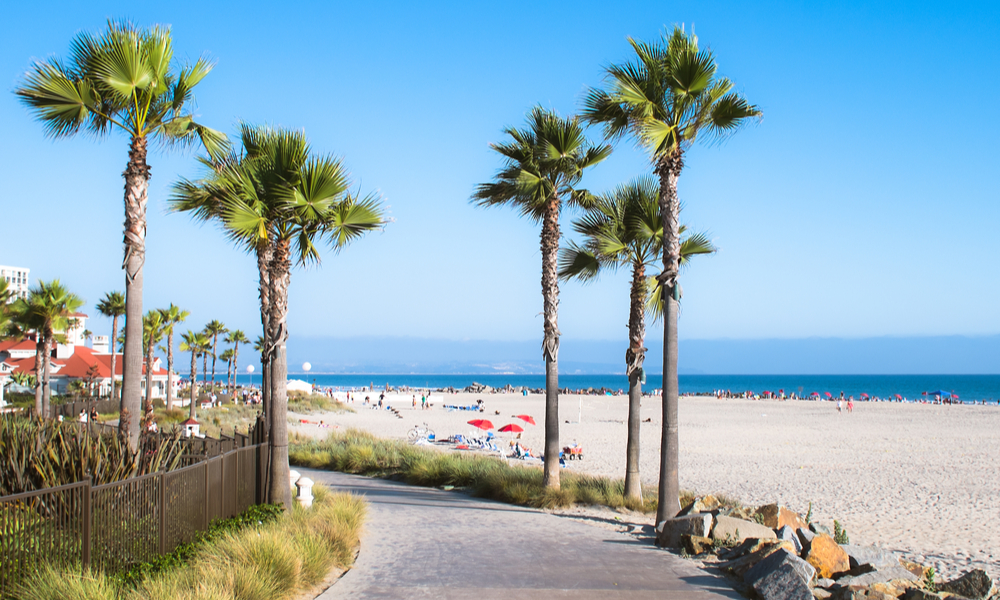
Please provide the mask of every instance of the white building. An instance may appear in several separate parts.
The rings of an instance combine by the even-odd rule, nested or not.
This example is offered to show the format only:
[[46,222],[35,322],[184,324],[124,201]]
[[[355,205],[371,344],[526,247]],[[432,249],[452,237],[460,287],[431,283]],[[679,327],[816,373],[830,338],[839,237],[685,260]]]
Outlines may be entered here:
[[0,265],[0,278],[6,281],[8,285],[8,289],[11,293],[11,302],[18,298],[26,298],[28,293],[30,269],[25,268]]

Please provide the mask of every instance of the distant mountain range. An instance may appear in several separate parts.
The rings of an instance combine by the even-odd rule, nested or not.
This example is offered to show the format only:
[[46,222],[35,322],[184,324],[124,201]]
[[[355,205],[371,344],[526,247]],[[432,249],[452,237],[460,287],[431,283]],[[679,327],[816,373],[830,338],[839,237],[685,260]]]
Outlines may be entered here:
[[[989,374],[1000,373],[1000,335],[987,336],[889,337],[854,339],[828,338],[742,340],[681,340],[680,345],[680,374]],[[298,372],[303,362],[310,362],[313,372],[322,373],[537,374],[544,372],[539,341],[444,340],[401,337],[365,337],[343,338],[293,336],[288,343],[290,372]],[[563,338],[560,351],[560,372],[567,374],[608,374],[624,372],[625,341],[573,340]],[[662,360],[661,344],[651,339],[646,364],[648,373],[660,373]]]

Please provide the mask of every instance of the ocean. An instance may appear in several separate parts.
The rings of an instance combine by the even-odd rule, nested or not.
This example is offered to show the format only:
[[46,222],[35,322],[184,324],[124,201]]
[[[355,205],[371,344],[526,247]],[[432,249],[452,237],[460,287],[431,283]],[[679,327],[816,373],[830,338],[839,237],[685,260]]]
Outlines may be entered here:
[[[679,375],[679,386],[682,394],[710,393],[716,390],[728,390],[734,393],[748,391],[759,393],[764,391],[792,393],[807,397],[811,392],[852,395],[857,398],[864,392],[874,397],[889,398],[898,394],[910,400],[923,398],[922,393],[943,390],[957,395],[964,402],[987,400],[995,403],[1000,397],[1000,375]],[[461,389],[475,382],[496,387],[509,385],[543,388],[545,379],[543,374],[447,374],[346,374],[290,373],[288,379],[300,379],[319,386],[345,390],[373,385],[377,388],[388,385],[436,389],[450,387]],[[622,374],[590,375],[562,374],[559,380],[560,388],[581,389],[594,388],[627,389],[627,378]],[[661,375],[648,375],[644,391],[661,387]],[[251,384],[251,377],[242,372],[239,376],[239,385]],[[255,372],[252,383],[260,384],[260,374]],[[226,380],[224,374],[216,380]]]

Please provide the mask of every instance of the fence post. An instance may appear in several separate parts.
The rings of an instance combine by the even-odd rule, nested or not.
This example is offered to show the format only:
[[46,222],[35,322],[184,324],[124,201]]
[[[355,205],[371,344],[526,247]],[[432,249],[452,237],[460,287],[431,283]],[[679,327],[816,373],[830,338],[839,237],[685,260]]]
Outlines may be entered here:
[[91,499],[92,489],[90,476],[85,476],[82,491],[82,510],[83,514],[82,541],[82,566],[84,570],[89,569],[91,560],[92,532],[92,518]]
[[205,473],[205,490],[204,513],[204,529],[207,530],[209,526],[209,503],[210,495],[209,460],[206,460],[201,463],[204,467]]
[[161,470],[158,477],[159,485],[159,505],[158,509],[159,517],[159,554],[163,555],[167,553],[166,544],[166,490],[165,473]]

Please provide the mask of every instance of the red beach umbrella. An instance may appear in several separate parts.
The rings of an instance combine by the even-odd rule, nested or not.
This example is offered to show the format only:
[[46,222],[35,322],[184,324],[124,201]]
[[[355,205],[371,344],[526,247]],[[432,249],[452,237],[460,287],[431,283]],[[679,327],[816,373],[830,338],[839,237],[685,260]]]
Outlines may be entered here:
[[861,393],[860,396],[862,398],[869,398],[870,396],[866,393]]
[[831,393],[827,391],[828,392],[824,392],[824,394],[827,398],[831,398],[832,396],[832,394]]
[[821,396],[820,395],[819,393],[814,391],[814,392],[811,393],[810,396],[815,397]]
[[468,420],[468,424],[480,429],[485,430],[490,430],[494,428],[493,424],[489,420],[481,419]]
[[519,433],[524,431],[522,427],[518,425],[514,424],[508,424],[501,427],[498,431],[501,432]]
[[895,397],[896,399],[901,400],[902,400],[902,396],[900,394],[896,394]]
[[514,417],[522,420],[532,425],[536,425],[536,423],[532,416],[528,415],[517,415]]

